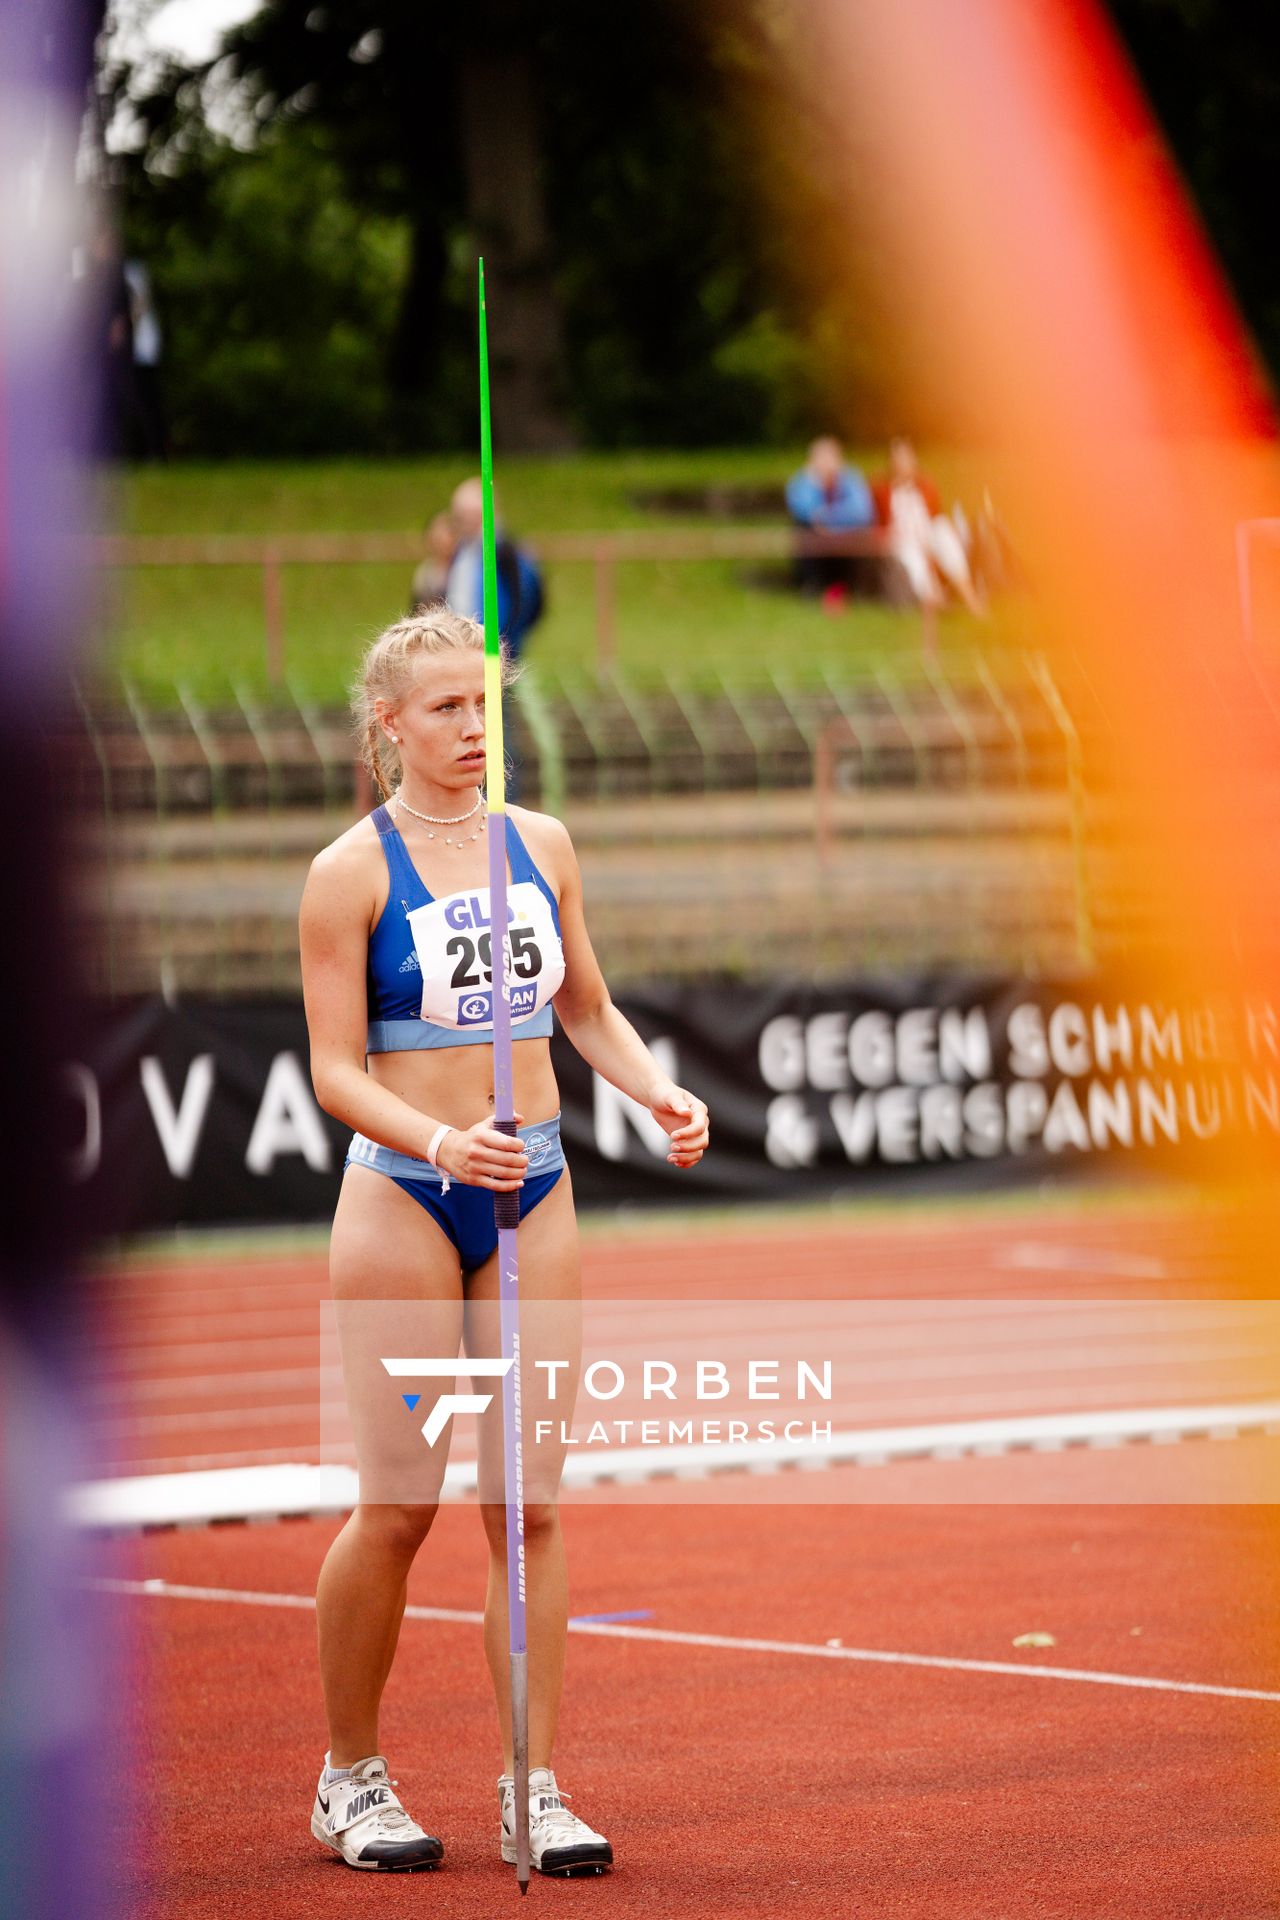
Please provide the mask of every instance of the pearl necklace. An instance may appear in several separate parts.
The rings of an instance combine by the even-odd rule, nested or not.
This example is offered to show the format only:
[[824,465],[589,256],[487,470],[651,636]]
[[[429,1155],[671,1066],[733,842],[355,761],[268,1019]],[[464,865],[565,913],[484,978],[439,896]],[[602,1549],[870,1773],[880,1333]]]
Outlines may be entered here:
[[[453,826],[471,819],[484,803],[484,795],[478,793],[477,801],[466,814],[450,819],[426,815],[405,802],[401,794],[397,793],[395,800],[397,816],[402,808],[414,817],[430,826]],[[444,836],[445,846],[461,847],[477,839],[486,826],[487,814],[482,816],[478,827],[472,835],[453,840],[450,836]],[[433,832],[428,832],[427,838],[432,841],[438,836]]]

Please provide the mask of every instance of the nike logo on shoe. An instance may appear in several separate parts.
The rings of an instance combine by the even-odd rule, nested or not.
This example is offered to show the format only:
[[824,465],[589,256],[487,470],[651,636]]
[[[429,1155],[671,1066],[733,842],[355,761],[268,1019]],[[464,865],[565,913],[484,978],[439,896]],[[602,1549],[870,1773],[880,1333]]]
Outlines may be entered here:
[[377,1787],[354,1796],[347,1809],[349,1819],[353,1820],[372,1808],[389,1802],[392,1797],[387,1787]]
[[327,1814],[329,1811],[329,1800],[317,1790],[317,1800],[323,1812]]

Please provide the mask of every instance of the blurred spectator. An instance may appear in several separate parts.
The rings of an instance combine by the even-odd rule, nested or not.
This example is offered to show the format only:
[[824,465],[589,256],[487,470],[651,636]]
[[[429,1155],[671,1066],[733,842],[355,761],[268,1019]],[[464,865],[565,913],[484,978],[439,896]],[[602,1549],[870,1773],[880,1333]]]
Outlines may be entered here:
[[132,333],[132,364],[134,413],[143,458],[162,460],[168,458],[168,441],[161,387],[162,336],[146,265],[138,259],[129,259],[124,262],[123,273],[128,292]]
[[900,436],[891,441],[889,467],[874,483],[875,504],[880,522],[889,535],[893,552],[919,605],[936,609],[944,603],[948,588],[973,612],[981,615],[986,609],[973,581],[967,550],[968,525],[958,505],[950,516],[942,512],[940,494],[935,484],[919,467],[914,447],[909,439]]
[[446,599],[448,578],[457,545],[454,523],[449,513],[439,512],[433,516],[424,529],[425,554],[414,573],[411,588],[409,612],[415,613]]
[[[795,525],[810,532],[845,533],[872,527],[877,519],[872,494],[862,473],[845,461],[841,444],[833,436],[823,436],[812,441],[805,466],[792,476],[786,487],[786,505]],[[839,604],[854,577],[854,559],[849,555],[798,555],[797,572],[802,589],[823,593],[827,604]]]
[[93,224],[84,269],[84,306],[88,321],[91,363],[98,378],[92,440],[94,455],[109,459],[121,451],[132,407],[133,383],[133,350],[131,301],[114,226],[106,209],[100,209]]
[[[457,545],[448,569],[444,596],[451,608],[479,621],[484,619],[482,548],[483,498],[480,478],[475,477],[460,483],[451,500],[451,518]],[[531,557],[497,525],[498,626],[512,657],[518,657],[530,632],[544,612],[544,592],[540,572]]]

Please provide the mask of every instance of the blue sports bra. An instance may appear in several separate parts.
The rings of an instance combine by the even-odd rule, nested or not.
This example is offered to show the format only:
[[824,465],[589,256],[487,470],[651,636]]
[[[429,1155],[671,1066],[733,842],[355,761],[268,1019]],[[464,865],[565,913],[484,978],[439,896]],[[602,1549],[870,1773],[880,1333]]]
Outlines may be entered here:
[[[428,892],[385,805],[372,814],[390,874],[389,898],[368,943],[368,1054],[427,1049],[492,1042],[492,985],[488,887],[474,888],[436,898]],[[508,815],[506,833],[511,875],[507,891],[513,1039],[550,1037],[553,1027],[551,1000],[565,976],[558,903]]]

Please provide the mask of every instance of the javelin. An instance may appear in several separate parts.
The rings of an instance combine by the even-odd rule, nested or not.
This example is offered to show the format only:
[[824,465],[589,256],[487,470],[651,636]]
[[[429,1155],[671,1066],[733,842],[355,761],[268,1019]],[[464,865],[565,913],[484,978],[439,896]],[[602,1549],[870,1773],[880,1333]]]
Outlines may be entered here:
[[[479,351],[481,470],[483,506],[483,594],[485,649],[486,753],[495,1129],[513,1136],[517,1133],[514,1104],[507,914],[507,850],[501,666],[492,465],[492,453],[484,266],[479,260]],[[510,1361],[503,1387],[506,1537],[517,1881],[522,1895],[527,1893],[530,1878],[526,1578],[520,1374],[520,1340],[517,1239],[519,1192],[494,1194],[495,1223],[498,1233],[502,1357]]]

